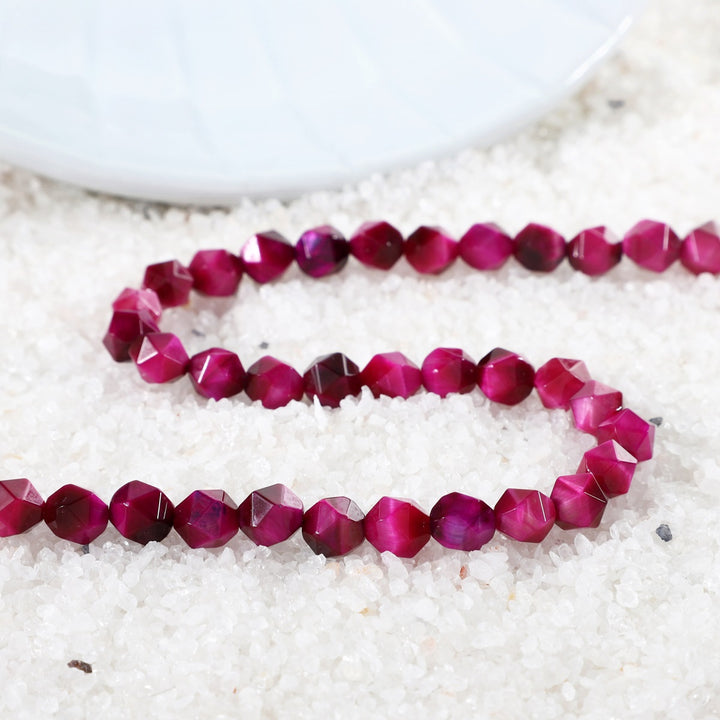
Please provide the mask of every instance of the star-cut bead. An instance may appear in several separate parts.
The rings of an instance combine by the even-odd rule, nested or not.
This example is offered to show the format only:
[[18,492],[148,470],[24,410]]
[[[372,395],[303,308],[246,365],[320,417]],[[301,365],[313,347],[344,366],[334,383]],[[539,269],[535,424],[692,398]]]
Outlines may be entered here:
[[534,384],[535,372],[533,367],[525,360],[517,354],[502,348],[495,348],[480,360],[477,367],[477,384],[486,396],[492,401],[507,405],[516,405],[527,397],[532,391]]
[[173,526],[189,547],[194,548],[212,548],[219,547],[227,543],[238,532],[237,506],[230,496],[224,491],[219,489],[199,490],[193,492],[179,504],[175,508]]
[[142,338],[146,334],[159,332],[159,328],[153,314],[146,309],[129,309],[122,308],[114,310],[107,332],[103,339],[103,344],[116,362],[123,362],[131,359],[130,350],[133,344]]
[[513,239],[497,225],[493,223],[480,223],[472,225],[459,241],[459,254],[463,261],[473,268],[481,270],[494,270],[500,268],[513,253]]
[[689,271],[695,274],[706,272],[716,275],[720,273],[720,226],[714,222],[708,222],[689,233],[683,241],[680,253],[680,261]]
[[414,557],[430,539],[430,519],[414,501],[400,498],[382,497],[367,514],[364,521],[365,537],[380,552],[389,551],[399,557],[408,558]]
[[655,426],[645,421],[632,411],[628,409],[623,409],[598,425],[596,436],[599,442],[610,440],[615,440],[634,457],[639,461],[649,460],[652,456],[655,431]]
[[43,499],[29,480],[24,478],[18,478],[0,481],[0,537],[6,537],[22,533],[42,521]]
[[598,226],[582,231],[569,242],[567,252],[569,263],[573,268],[590,276],[598,276],[607,272],[620,262],[622,255],[622,244],[614,233],[604,226]]
[[495,518],[493,509],[481,500],[459,492],[453,492],[442,496],[430,511],[430,526],[432,536],[443,546],[449,548],[469,551],[479,549],[491,539],[495,531]]
[[651,220],[642,220],[632,227],[623,238],[623,252],[637,264],[644,268],[658,273],[666,270],[680,256],[681,242],[679,238],[669,225]]
[[233,295],[237,291],[242,272],[242,268],[239,258],[223,249],[215,250],[200,250],[194,256],[188,268],[193,278],[193,288],[206,295],[220,297]]
[[333,227],[328,225],[324,225],[309,230],[302,234],[296,244],[295,250],[297,264],[303,272],[315,278],[319,278],[340,271],[347,263],[350,247],[347,241],[341,233]]
[[319,501],[305,512],[302,525],[302,533],[306,542],[315,553],[331,557],[345,555],[360,545],[364,539],[364,533],[363,524],[364,514],[354,502],[345,496],[325,498]]
[[556,524],[563,529],[571,529],[598,526],[607,504],[607,500],[595,477],[589,472],[558,477],[551,493],[551,498],[554,504],[556,513]]
[[408,237],[405,243],[405,255],[408,262],[417,272],[425,274],[439,274],[450,266],[458,256],[459,248],[458,242],[444,230],[438,227],[421,226]]
[[519,232],[514,241],[514,256],[519,263],[530,270],[538,272],[550,272],[559,266],[566,254],[566,242],[564,237],[551,228],[532,222]]
[[303,504],[299,497],[286,486],[279,483],[251,492],[248,496],[239,506],[237,514],[240,528],[256,545],[270,546],[286,540],[302,526],[303,520]]
[[419,368],[400,352],[389,352],[375,355],[361,372],[362,384],[370,388],[374,396],[378,397],[382,395],[407,398],[416,393],[422,385],[422,376]]
[[608,440],[587,451],[584,455],[577,470],[578,473],[592,473],[597,480],[604,495],[609,498],[628,492],[637,464],[637,460],[614,440]]
[[245,242],[240,252],[240,257],[244,271],[255,281],[259,283],[268,283],[282,275],[292,263],[295,258],[295,248],[279,233],[275,231],[268,231],[255,234]]
[[421,370],[423,385],[428,391],[444,397],[451,393],[470,393],[474,388],[477,381],[477,367],[475,361],[460,348],[437,348],[428,355],[423,362]]
[[548,408],[556,408],[569,409],[571,399],[591,378],[584,362],[578,360],[563,358],[553,358],[543,365],[536,371],[534,385],[544,406]]
[[129,310],[138,311],[145,310],[150,313],[153,319],[156,323],[160,321],[162,314],[162,306],[158,297],[154,290],[148,288],[140,289],[125,288],[118,296],[115,300],[112,305],[113,310]]
[[363,223],[351,237],[349,242],[351,254],[366,266],[386,270],[391,268],[403,254],[403,238],[401,233],[390,224],[384,221]]
[[117,490],[109,503],[109,520],[124,537],[142,544],[146,544],[151,541],[160,541],[168,535],[173,526],[174,506],[165,494],[157,488],[140,481],[131,481]]
[[333,353],[315,359],[303,376],[305,392],[310,399],[317,397],[321,404],[331,407],[339,407],[341,400],[346,397],[359,395],[362,384],[358,366],[341,353]]
[[249,367],[246,373],[246,381],[245,392],[252,401],[260,400],[263,406],[269,409],[275,409],[286,405],[293,400],[297,401],[301,400],[305,392],[303,379],[295,369],[290,366],[271,356],[263,356]]
[[67,484],[48,497],[43,507],[43,519],[53,533],[60,538],[80,544],[87,544],[96,539],[106,528],[108,521],[108,506],[96,495],[88,490],[73,484]]
[[161,383],[170,382],[177,379],[186,373],[189,360],[188,356],[178,337],[171,333],[150,333],[136,341],[130,348],[130,355],[135,362],[141,376],[147,383]]
[[555,506],[550,498],[544,494],[536,490],[510,488],[504,492],[496,504],[494,509],[497,529],[510,537],[523,542],[540,542],[546,537],[556,520]]
[[172,260],[151,265],[146,268],[142,287],[154,290],[164,308],[185,305],[189,299],[189,295],[193,285],[193,277],[188,268],[184,266],[176,260]]
[[618,411],[622,406],[623,397],[621,392],[596,381],[588,381],[583,386],[570,400],[570,408],[573,414],[575,426],[581,431],[593,434],[597,431],[598,425]]
[[237,354],[221,348],[211,348],[194,355],[188,362],[188,373],[195,390],[204,397],[217,400],[234,396],[243,390],[245,383],[245,371]]

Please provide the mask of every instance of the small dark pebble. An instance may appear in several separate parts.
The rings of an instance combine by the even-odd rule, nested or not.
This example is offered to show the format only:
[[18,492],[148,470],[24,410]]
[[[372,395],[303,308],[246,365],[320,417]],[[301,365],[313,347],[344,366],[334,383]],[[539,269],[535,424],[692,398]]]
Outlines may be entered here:
[[204,333],[201,331],[194,328],[191,331],[192,334],[197,337],[205,337],[205,333]]
[[621,99],[609,99],[608,102],[608,106],[612,109],[619,109],[625,106],[625,100]]
[[89,545],[87,544],[85,544],[81,546],[81,550],[83,554],[89,554],[90,550],[89,549]]
[[268,348],[269,347],[269,343],[265,341],[263,341],[259,344],[259,348],[264,350]]
[[92,667],[89,663],[79,660],[74,659],[67,663],[68,667],[78,669],[82,671],[87,674],[92,673]]
[[656,533],[664,542],[668,542],[672,540],[673,536],[671,530],[667,524],[660,524],[656,529]]
[[654,417],[649,419],[649,422],[652,423],[658,427],[662,425],[663,419],[664,418],[657,416],[659,417]]

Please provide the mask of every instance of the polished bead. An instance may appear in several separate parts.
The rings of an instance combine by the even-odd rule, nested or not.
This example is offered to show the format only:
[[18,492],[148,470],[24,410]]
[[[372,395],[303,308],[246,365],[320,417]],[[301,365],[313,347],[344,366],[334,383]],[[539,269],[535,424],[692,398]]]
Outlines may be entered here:
[[529,542],[540,542],[546,537],[555,522],[556,516],[554,504],[550,498],[537,490],[519,489],[512,488],[505,491],[498,501],[494,509],[497,529],[510,537],[520,541]]
[[410,558],[416,555],[428,541],[430,537],[430,519],[412,500],[388,497],[382,497],[367,514],[364,521],[365,537],[379,552],[388,551],[399,557]]
[[566,242],[563,236],[547,226],[531,223],[526,226],[514,239],[514,255],[517,261],[529,270],[541,272],[549,272],[555,269],[562,261],[566,253]]
[[233,352],[220,348],[211,348],[195,355],[188,361],[188,373],[195,390],[204,397],[217,400],[235,395],[243,390],[245,383],[245,372],[239,357]]
[[330,225],[323,225],[309,230],[302,234],[296,244],[295,250],[297,263],[301,270],[312,277],[319,278],[339,271],[347,264],[350,248],[348,242],[340,232]]
[[149,383],[161,383],[173,381],[185,374],[189,360],[186,352],[180,340],[173,333],[151,333],[137,341],[130,347],[130,353],[143,379]]
[[245,273],[258,283],[268,283],[282,275],[295,259],[295,248],[280,233],[273,231],[268,231],[255,234],[245,242],[240,252],[240,257]]
[[484,270],[494,270],[502,266],[513,253],[513,239],[497,225],[493,223],[480,223],[472,225],[459,241],[459,254],[463,261],[475,269]]
[[303,376],[305,392],[310,399],[317,397],[321,404],[331,407],[338,407],[342,399],[348,396],[357,396],[360,392],[362,383],[358,366],[341,353],[332,353],[315,359]]
[[407,398],[416,393],[422,385],[422,376],[419,368],[400,352],[390,352],[375,355],[361,372],[361,378],[362,384],[368,387],[376,398],[382,395]]
[[556,408],[569,409],[571,399],[591,378],[584,362],[575,359],[559,358],[553,358],[543,365],[536,371],[534,385],[544,406],[548,408]]
[[249,367],[246,373],[246,380],[245,391],[249,398],[254,401],[260,400],[263,406],[269,409],[274,409],[286,405],[293,400],[301,400],[305,392],[303,379],[295,369],[271,356],[263,356]]
[[214,489],[194,491],[179,504],[175,508],[173,525],[175,529],[190,548],[212,548],[219,547],[227,543],[238,532],[237,505],[224,490]]
[[479,361],[477,368],[477,383],[484,394],[492,401],[507,405],[516,405],[526,398],[532,391],[534,384],[535,372],[533,366],[517,354],[502,348],[495,348]]
[[151,265],[146,268],[143,283],[143,288],[148,288],[155,291],[163,308],[185,305],[189,299],[189,295],[193,285],[193,277],[189,270],[176,260],[172,260]]
[[682,244],[680,254],[680,261],[691,273],[698,274],[705,272],[716,274],[720,274],[720,226],[714,222],[709,222],[689,232]]
[[131,481],[117,490],[109,503],[109,520],[124,537],[142,544],[146,544],[151,541],[160,541],[168,535],[173,526],[174,506],[165,494],[157,488],[140,481]]
[[392,267],[403,254],[403,236],[395,227],[384,221],[367,222],[360,226],[356,232],[352,235],[349,241],[351,254],[362,263],[370,267],[386,270]]
[[237,291],[242,272],[242,267],[238,257],[221,248],[216,250],[201,250],[195,254],[188,268],[193,278],[193,288],[202,293],[209,296],[232,296]]
[[477,367],[475,361],[461,349],[455,348],[437,348],[428,355],[423,362],[421,370],[423,386],[429,391],[444,397],[451,393],[469,393],[474,389],[477,379]]
[[160,321],[162,314],[162,306],[158,297],[154,290],[148,288],[140,289],[125,288],[118,296],[115,300],[112,305],[113,310],[130,310],[139,311],[144,310],[150,313],[153,319],[156,323]]
[[575,426],[581,431],[594,434],[599,424],[618,411],[622,406],[622,393],[615,389],[595,381],[588,381],[583,386],[570,400],[570,406],[574,419]]
[[424,274],[439,274],[452,264],[458,255],[459,249],[458,242],[440,227],[421,226],[408,237],[405,244],[405,256],[410,265],[418,272]]
[[62,487],[47,498],[43,508],[43,519],[54,534],[60,538],[80,544],[87,544],[96,539],[106,528],[108,521],[108,506],[96,495],[88,490],[72,484],[68,484]]
[[41,521],[43,516],[43,499],[28,479],[21,478],[0,481],[0,537],[6,537],[23,533]]
[[597,479],[590,473],[578,473],[557,478],[550,496],[554,504],[556,513],[556,524],[563,529],[598,527],[607,504],[607,500],[598,483]]
[[302,526],[303,518],[303,505],[298,496],[283,484],[276,484],[251,492],[240,505],[237,514],[240,529],[257,545],[270,546],[286,540]]
[[153,315],[146,309],[117,309],[113,313],[108,329],[103,339],[103,344],[115,361],[120,362],[131,360],[130,347],[146,334],[159,332],[159,328]]
[[592,473],[597,480],[604,495],[608,498],[627,493],[629,489],[637,464],[637,460],[614,440],[608,440],[587,451],[584,455],[577,470],[578,473]]
[[431,535],[443,546],[449,548],[469,551],[479,549],[491,539],[495,531],[495,518],[493,509],[481,500],[459,492],[452,492],[441,497],[430,512],[430,523]]
[[623,252],[637,264],[646,269],[656,272],[664,272],[680,255],[681,241],[669,225],[651,220],[642,220],[632,227],[625,235],[622,242],[623,246]]
[[345,555],[360,545],[364,539],[364,533],[363,524],[364,514],[356,504],[348,498],[343,496],[326,498],[316,503],[304,513],[302,527],[302,533],[306,542],[315,553],[331,557]]
[[598,276],[607,272],[620,262],[622,255],[622,244],[614,233],[604,226],[598,226],[582,231],[569,242],[567,250],[568,261],[573,268],[590,276]]
[[610,440],[615,440],[634,457],[640,462],[652,459],[655,430],[655,426],[645,421],[632,411],[628,409],[622,409],[598,425],[596,436],[599,442]]

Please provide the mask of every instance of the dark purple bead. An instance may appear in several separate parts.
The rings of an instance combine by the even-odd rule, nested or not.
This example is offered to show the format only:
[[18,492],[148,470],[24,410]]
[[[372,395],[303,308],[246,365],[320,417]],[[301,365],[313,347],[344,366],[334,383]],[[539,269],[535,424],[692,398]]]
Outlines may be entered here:
[[124,537],[142,544],[163,539],[168,535],[173,526],[174,506],[165,494],[157,488],[140,481],[131,481],[116,491],[109,504],[109,520]]
[[268,283],[283,274],[295,258],[295,248],[279,233],[275,231],[266,231],[254,235],[246,241],[240,252],[240,258],[244,271],[254,280],[259,283]]
[[325,498],[321,500],[306,511],[303,518],[302,531],[305,540],[315,554],[322,554],[328,557],[340,556],[349,553],[363,542],[364,538],[363,520],[365,515],[354,502],[345,496]]
[[348,242],[340,232],[331,226],[324,225],[309,230],[302,234],[295,246],[296,260],[301,270],[314,278],[319,278],[337,272],[342,269],[347,262],[350,250]]
[[405,244],[405,255],[408,262],[417,272],[425,274],[439,274],[451,265],[458,256],[459,248],[458,242],[453,238],[446,231],[439,227],[421,226],[408,237]]
[[363,223],[349,240],[351,254],[364,264],[370,267],[386,270],[391,268],[403,254],[403,236],[395,227],[384,221]]
[[362,384],[359,367],[340,352],[318,357],[306,371],[303,377],[306,395],[312,400],[316,396],[322,405],[333,407],[338,407],[342,399],[348,396],[355,396],[360,393]]
[[514,255],[518,262],[529,270],[541,272],[549,272],[555,269],[562,261],[566,254],[566,242],[563,236],[550,228],[539,224],[530,223],[515,237],[514,246]]
[[432,536],[442,545],[448,548],[470,551],[479,549],[491,539],[495,531],[495,519],[493,509],[484,502],[478,499],[459,492],[452,492],[440,498],[430,512],[430,526]]

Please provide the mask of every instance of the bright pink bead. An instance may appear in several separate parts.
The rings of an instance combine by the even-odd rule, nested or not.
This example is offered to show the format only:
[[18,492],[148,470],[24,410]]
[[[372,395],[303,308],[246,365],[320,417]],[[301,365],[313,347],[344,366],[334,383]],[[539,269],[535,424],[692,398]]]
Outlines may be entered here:
[[407,398],[416,393],[422,385],[422,376],[419,368],[400,352],[389,352],[375,355],[361,372],[361,383],[369,388],[375,397],[382,395]]
[[610,440],[615,440],[634,457],[639,461],[649,460],[652,456],[655,431],[655,426],[645,421],[632,411],[628,409],[623,409],[598,425],[596,436],[599,442]]
[[396,228],[384,221],[377,222],[367,222],[360,226],[349,240],[351,254],[364,264],[370,267],[386,270],[391,268],[403,254],[403,236]]
[[200,250],[194,256],[188,268],[193,278],[193,288],[206,295],[219,297],[226,296],[232,296],[237,290],[241,278],[242,270],[239,258],[222,249],[214,250]]
[[158,323],[162,315],[162,306],[158,297],[154,290],[148,288],[140,289],[125,288],[118,296],[115,300],[112,305],[113,310],[130,310],[139,311],[144,310],[149,312],[155,322]]
[[173,381],[185,374],[189,360],[188,356],[180,340],[173,333],[150,333],[134,343],[130,349],[130,353],[143,379],[149,383],[161,383]]
[[286,540],[302,526],[303,518],[303,505],[298,496],[283,484],[275,484],[270,486],[254,491],[240,504],[237,514],[240,529],[257,545],[270,546]]
[[508,235],[497,225],[492,222],[472,225],[459,241],[459,256],[471,267],[481,270],[493,270],[502,266],[513,253],[513,239]]
[[48,497],[43,507],[43,519],[54,534],[63,539],[80,544],[87,544],[96,539],[106,528],[108,521],[108,506],[96,495],[88,490],[72,484],[67,484]]
[[327,498],[319,501],[305,512],[302,525],[302,533],[306,542],[315,553],[331,557],[345,555],[360,545],[364,539],[364,533],[363,524],[364,514],[356,504],[348,498],[340,496]]
[[341,353],[332,353],[315,359],[303,376],[305,392],[310,399],[317,397],[322,405],[333,407],[338,407],[342,398],[359,395],[362,383],[358,366]]
[[161,303],[163,308],[185,305],[189,300],[189,295],[193,285],[193,277],[189,270],[176,260],[172,260],[151,265],[146,268],[143,283],[143,288],[148,288],[155,291]]
[[444,397],[451,393],[469,393],[475,388],[477,377],[477,367],[475,361],[461,349],[455,348],[437,348],[428,355],[423,362],[421,370],[423,385],[429,391]]
[[698,274],[705,272],[720,274],[720,227],[714,222],[708,222],[689,233],[682,243],[680,254],[680,261],[691,273]]
[[664,272],[680,255],[681,241],[669,225],[651,220],[642,220],[632,227],[625,235],[622,242],[624,254],[631,258],[635,263],[644,268],[656,272]]
[[217,400],[238,394],[243,390],[245,383],[245,372],[239,357],[233,352],[220,348],[211,348],[195,355],[188,361],[188,374],[196,391],[204,397]]
[[570,399],[570,408],[573,414],[575,426],[581,431],[593,434],[597,431],[598,425],[615,413],[622,407],[622,392],[595,381],[590,381],[585,383],[581,389]]
[[440,227],[421,226],[407,238],[404,249],[406,258],[410,265],[418,272],[424,274],[439,274],[450,266],[458,256],[459,250],[459,243]]
[[477,368],[477,384],[486,396],[492,401],[507,405],[516,405],[526,398],[532,391],[534,384],[535,372],[533,366],[517,354],[501,348],[495,348],[479,361]]
[[551,498],[554,504],[556,513],[556,524],[563,529],[598,527],[607,504],[607,500],[596,479],[591,473],[580,473],[558,477],[551,493]]
[[41,521],[43,516],[43,499],[28,479],[20,478],[0,481],[0,537],[6,537],[23,533]]
[[245,392],[252,401],[260,400],[265,408],[272,409],[287,405],[292,400],[301,401],[305,391],[303,379],[295,369],[271,356],[263,356],[247,369]]
[[584,454],[577,471],[579,473],[591,473],[596,478],[603,493],[608,498],[627,493],[629,489],[638,461],[615,441],[610,440],[601,443]]
[[108,329],[103,339],[103,344],[115,361],[122,362],[130,359],[130,349],[133,344],[146,334],[159,332],[159,328],[153,315],[146,309],[135,310],[131,309],[117,309],[113,313]]
[[556,516],[554,504],[550,498],[537,490],[517,489],[512,488],[505,491],[498,501],[494,509],[497,529],[510,537],[523,542],[540,542],[546,537],[555,522]]
[[237,506],[229,495],[223,490],[216,489],[194,491],[175,508],[173,525],[175,529],[190,548],[212,548],[219,547],[227,543],[238,532]]
[[364,521],[365,537],[379,552],[388,551],[399,557],[408,558],[414,557],[430,539],[430,518],[411,500],[388,497],[382,497],[367,514]]
[[282,275],[295,259],[295,248],[279,233],[275,231],[268,231],[255,234],[245,242],[240,252],[240,257],[244,271],[254,280],[259,283],[268,283]]
[[538,224],[530,223],[514,239],[514,255],[517,261],[529,270],[541,272],[549,272],[555,269],[562,261],[566,254],[566,242],[564,237],[549,227]]
[[582,231],[569,242],[567,250],[568,260],[572,268],[590,276],[598,276],[607,272],[620,262],[622,255],[622,244],[614,233],[604,226],[599,226]]
[[173,526],[174,506],[165,494],[157,488],[140,481],[131,481],[117,490],[109,503],[109,520],[124,537],[142,544],[146,544],[151,541],[160,541],[168,535]]
[[578,360],[563,358],[553,358],[543,365],[536,371],[534,385],[544,406],[548,408],[556,408],[569,409],[570,400],[591,378],[584,362]]
[[483,501],[459,492],[452,492],[441,497],[430,512],[430,523],[431,535],[443,546],[449,548],[469,551],[479,549],[491,539],[495,531],[495,520],[494,511]]
[[319,278],[337,272],[343,268],[347,262],[350,249],[348,242],[340,232],[330,225],[324,225],[309,230],[302,234],[296,244],[295,250],[297,263],[301,270],[312,277]]

